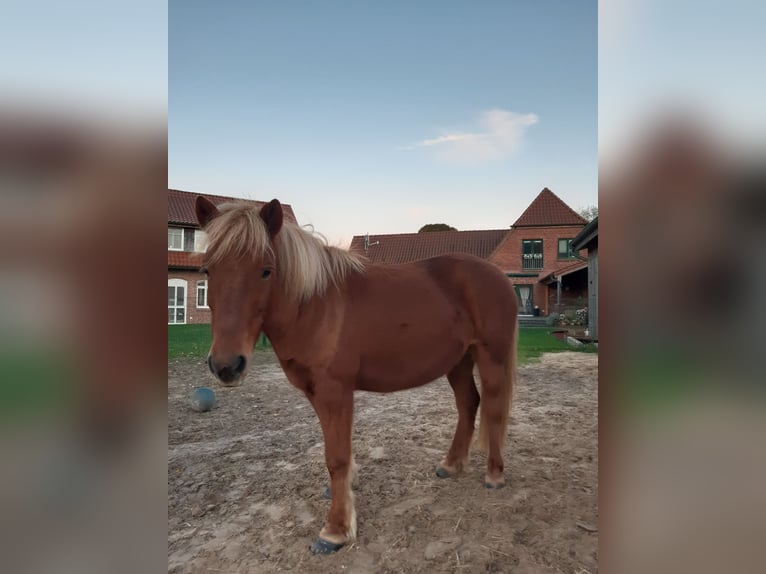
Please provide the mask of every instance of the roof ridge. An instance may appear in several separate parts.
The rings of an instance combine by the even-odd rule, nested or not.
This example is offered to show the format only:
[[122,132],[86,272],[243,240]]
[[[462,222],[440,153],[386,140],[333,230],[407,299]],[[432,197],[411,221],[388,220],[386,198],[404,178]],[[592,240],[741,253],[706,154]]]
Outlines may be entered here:
[[499,228],[495,229],[481,229],[459,230],[432,231],[424,232],[389,233],[371,233],[352,236],[355,237],[363,237],[368,234],[371,237],[390,237],[411,235],[416,236],[433,236],[438,234],[457,233],[478,233],[501,232],[506,232],[510,231],[510,228]]

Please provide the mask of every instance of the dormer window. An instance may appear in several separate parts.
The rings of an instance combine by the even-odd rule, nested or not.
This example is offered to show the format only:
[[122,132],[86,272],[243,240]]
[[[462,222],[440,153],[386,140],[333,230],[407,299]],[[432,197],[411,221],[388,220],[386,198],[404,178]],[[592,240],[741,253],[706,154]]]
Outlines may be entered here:
[[522,269],[527,270],[535,270],[543,268],[543,239],[533,239],[531,240],[522,240]]
[[182,251],[184,246],[183,239],[183,229],[176,227],[168,227],[168,250]]
[[204,252],[206,249],[206,243],[207,239],[206,234],[202,231],[189,228],[173,227],[168,227],[168,250],[190,252]]

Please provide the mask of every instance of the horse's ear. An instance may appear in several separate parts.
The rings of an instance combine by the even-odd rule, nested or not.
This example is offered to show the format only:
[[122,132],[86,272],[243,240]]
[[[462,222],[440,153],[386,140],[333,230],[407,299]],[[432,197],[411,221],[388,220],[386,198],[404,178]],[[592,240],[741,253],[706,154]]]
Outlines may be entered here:
[[202,196],[197,196],[195,203],[195,213],[199,224],[203,228],[214,218],[220,214],[216,206],[208,199]]
[[283,223],[283,210],[281,204],[277,199],[274,199],[263,206],[260,212],[260,216],[264,221],[266,223],[269,234],[271,238],[275,237],[281,228]]

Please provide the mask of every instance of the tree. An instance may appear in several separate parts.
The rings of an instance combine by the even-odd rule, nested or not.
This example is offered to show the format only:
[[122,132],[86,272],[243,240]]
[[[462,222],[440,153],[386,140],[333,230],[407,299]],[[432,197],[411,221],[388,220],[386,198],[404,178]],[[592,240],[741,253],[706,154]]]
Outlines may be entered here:
[[598,216],[598,205],[591,205],[586,207],[578,209],[578,214],[588,221],[590,222]]
[[431,224],[427,224],[422,227],[418,230],[418,233],[426,232],[447,231],[457,231],[457,229],[444,223],[435,223]]

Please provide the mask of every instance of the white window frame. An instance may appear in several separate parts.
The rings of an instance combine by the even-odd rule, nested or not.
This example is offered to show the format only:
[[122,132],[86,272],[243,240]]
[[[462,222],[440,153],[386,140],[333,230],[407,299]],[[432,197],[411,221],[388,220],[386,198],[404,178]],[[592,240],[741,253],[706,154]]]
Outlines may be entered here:
[[[209,309],[207,298],[208,290],[208,284],[207,280],[198,280],[196,283],[196,296],[195,300],[196,304],[196,308],[201,309]],[[201,290],[204,291],[204,304],[202,305],[199,304],[199,296]]]
[[[182,227],[169,226],[168,229],[169,238],[168,245],[168,251],[183,251],[184,243],[184,232]],[[171,231],[179,233],[180,239],[180,247],[175,247],[171,246],[170,241],[170,233]]]
[[[179,322],[175,321],[176,314],[174,313],[174,321],[172,322],[168,321],[168,325],[186,324],[188,317],[188,296],[187,298],[188,290],[188,283],[186,280],[174,278],[175,279],[168,279],[168,287],[181,288],[185,291],[183,296],[184,302],[183,307],[176,304],[172,305],[168,305],[169,310],[171,308],[175,310],[183,308],[184,313],[183,322]],[[176,302],[177,300],[177,294],[176,296]]]

